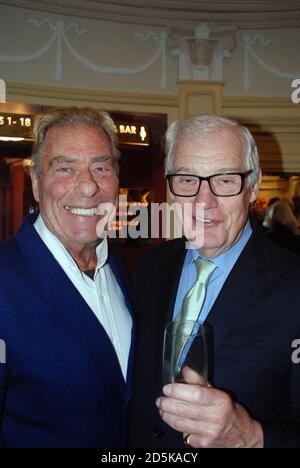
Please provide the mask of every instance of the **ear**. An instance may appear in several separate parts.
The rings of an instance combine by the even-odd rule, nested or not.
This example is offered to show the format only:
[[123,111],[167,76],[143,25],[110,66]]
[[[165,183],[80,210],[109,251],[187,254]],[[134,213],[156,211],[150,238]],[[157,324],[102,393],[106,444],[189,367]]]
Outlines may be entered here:
[[32,185],[32,189],[34,198],[37,203],[39,202],[39,198],[38,179],[35,171],[34,168],[31,167],[30,170],[30,174]]
[[252,190],[251,194],[250,203],[254,202],[256,200],[259,193],[259,191],[261,183],[262,177],[262,173],[260,169],[258,179],[255,185]]

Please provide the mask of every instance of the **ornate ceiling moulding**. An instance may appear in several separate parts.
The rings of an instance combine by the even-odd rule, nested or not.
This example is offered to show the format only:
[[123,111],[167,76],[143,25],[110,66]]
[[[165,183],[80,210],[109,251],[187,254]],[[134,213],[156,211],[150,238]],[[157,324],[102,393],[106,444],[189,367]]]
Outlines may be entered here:
[[212,26],[228,24],[234,24],[241,28],[247,29],[295,27],[300,27],[300,0],[275,0],[271,1],[263,0],[243,1],[245,0],[217,0],[213,1],[207,0],[118,0],[108,0],[104,1],[94,0],[9,0],[0,2],[1,4],[73,16],[133,24],[151,25],[194,30],[196,24],[204,22]]

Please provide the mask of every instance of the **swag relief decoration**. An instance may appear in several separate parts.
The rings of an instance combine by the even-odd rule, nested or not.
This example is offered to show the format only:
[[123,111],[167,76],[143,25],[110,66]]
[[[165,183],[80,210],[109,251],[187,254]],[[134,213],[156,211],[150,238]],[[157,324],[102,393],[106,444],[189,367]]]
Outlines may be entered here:
[[33,53],[26,55],[3,55],[0,48],[0,64],[25,64],[37,61],[51,51],[55,51],[55,61],[53,79],[60,83],[63,79],[64,54],[68,53],[83,67],[99,75],[126,76],[133,76],[141,74],[148,70],[155,64],[160,64],[160,89],[166,89],[168,76],[167,54],[178,62],[178,73],[177,77],[181,80],[223,80],[225,62],[231,58],[237,49],[238,42],[242,41],[244,46],[243,50],[244,74],[243,84],[246,91],[251,88],[250,73],[250,66],[253,61],[274,76],[283,79],[292,80],[299,77],[299,73],[293,73],[278,69],[277,67],[267,63],[259,56],[255,46],[260,44],[267,48],[274,40],[255,33],[251,34],[246,31],[238,38],[239,28],[237,24],[229,24],[221,26],[211,26],[207,23],[198,23],[192,31],[181,27],[173,27],[163,30],[141,34],[133,34],[137,41],[150,41],[154,48],[153,54],[146,62],[130,67],[103,66],[82,55],[73,44],[69,32],[78,36],[86,36],[91,31],[73,22],[66,22],[61,19],[55,21],[45,18],[39,21],[32,19],[27,20],[35,29],[48,28],[50,35],[48,42]]
[[72,29],[75,30],[76,34],[82,36],[90,32],[88,29],[81,29],[78,24],[74,23],[65,24],[63,20],[59,20],[55,23],[49,19],[45,19],[38,21],[31,19],[27,21],[32,24],[37,28],[48,26],[52,34],[47,44],[32,54],[23,56],[0,55],[0,63],[13,64],[23,64],[37,61],[55,47],[56,53],[54,79],[59,82],[63,79],[63,61],[64,46],[72,56],[77,60],[77,62],[91,71],[103,75],[108,75],[131,76],[143,73],[160,60],[161,64],[160,84],[161,88],[165,88],[167,83],[167,49],[168,33],[164,31],[158,33],[150,32],[146,34],[134,34],[137,39],[145,41],[151,39],[156,41],[158,45],[154,54],[147,62],[132,68],[114,67],[107,67],[94,63],[87,58],[81,55],[72,44],[68,37],[68,31]]
[[264,62],[263,58],[260,58],[256,51],[254,46],[257,41],[264,46],[268,46],[270,43],[274,42],[274,38],[266,39],[261,35],[251,35],[247,33],[243,35],[244,47],[244,88],[247,92],[250,88],[250,59],[250,55],[260,67],[267,71],[272,75],[282,79],[292,80],[299,77],[299,73],[290,73],[279,69]]

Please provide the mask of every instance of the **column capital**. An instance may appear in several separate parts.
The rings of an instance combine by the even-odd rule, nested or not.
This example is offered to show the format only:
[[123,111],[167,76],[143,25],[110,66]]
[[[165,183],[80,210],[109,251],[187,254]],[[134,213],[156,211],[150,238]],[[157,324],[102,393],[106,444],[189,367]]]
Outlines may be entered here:
[[188,30],[172,29],[170,42],[171,56],[178,58],[178,74],[180,80],[211,80],[218,81],[223,79],[223,72],[224,60],[231,57],[237,46],[237,38],[236,38],[238,27],[235,25],[228,25],[220,27],[216,27],[210,26],[206,23],[199,23],[192,34]]

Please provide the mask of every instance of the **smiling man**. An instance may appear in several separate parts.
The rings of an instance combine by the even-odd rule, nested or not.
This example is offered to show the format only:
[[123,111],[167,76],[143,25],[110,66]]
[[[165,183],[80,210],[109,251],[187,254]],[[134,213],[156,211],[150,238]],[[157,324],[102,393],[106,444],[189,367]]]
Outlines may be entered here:
[[125,414],[131,379],[131,352],[133,324],[127,274],[116,252],[112,251],[105,236],[100,242],[95,230],[101,218],[96,208],[102,203],[115,203],[118,193],[118,153],[114,124],[108,114],[88,108],[66,108],[53,110],[37,119],[34,129],[35,144],[33,149],[31,174],[34,197],[39,204],[40,216],[28,216],[14,238],[2,243],[0,249],[0,336],[6,343],[7,364],[0,366],[0,447],[124,447],[126,443]]
[[[139,260],[136,273],[138,301],[137,328],[138,332],[133,391],[130,413],[130,438],[132,447],[183,447],[185,443],[196,448],[227,448],[300,447],[300,368],[291,359],[293,341],[300,335],[300,314],[299,299],[300,263],[298,257],[270,242],[249,222],[249,205],[258,195],[261,176],[257,147],[249,131],[235,122],[221,117],[200,115],[183,119],[171,125],[166,134],[166,174],[173,200],[183,207],[188,206],[190,232],[201,232],[196,247],[191,238],[173,240],[146,252]],[[214,359],[209,368],[210,386],[204,385],[203,378],[186,367],[183,371],[184,383],[173,383],[163,388],[161,367],[164,330],[167,323],[187,319],[206,324],[213,330],[214,340],[213,353]]]

